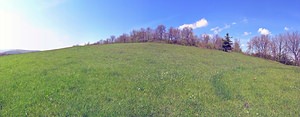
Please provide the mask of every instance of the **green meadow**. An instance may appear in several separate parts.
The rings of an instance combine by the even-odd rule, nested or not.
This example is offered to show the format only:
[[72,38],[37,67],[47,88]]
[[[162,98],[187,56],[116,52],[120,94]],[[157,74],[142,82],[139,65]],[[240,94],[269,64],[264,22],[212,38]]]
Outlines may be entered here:
[[127,44],[115,44],[88,46],[81,46],[49,51],[7,56],[0,57],[0,116],[172,116],[268,116],[300,116],[300,68],[298,67],[284,65],[276,62],[253,57],[234,52],[228,53],[216,50],[212,50],[176,45],[152,43],[131,43]]

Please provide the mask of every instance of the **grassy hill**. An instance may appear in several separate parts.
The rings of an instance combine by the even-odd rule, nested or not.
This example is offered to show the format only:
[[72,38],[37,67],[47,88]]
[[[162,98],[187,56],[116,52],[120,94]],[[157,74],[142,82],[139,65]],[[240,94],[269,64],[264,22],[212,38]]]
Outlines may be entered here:
[[201,49],[193,47],[163,44],[148,43],[136,44],[117,44],[96,46],[74,47],[65,49],[0,57],[0,116],[113,116],[205,116],[300,116],[300,68],[296,67],[283,65],[275,62],[252,57],[236,53],[226,53],[221,51]]

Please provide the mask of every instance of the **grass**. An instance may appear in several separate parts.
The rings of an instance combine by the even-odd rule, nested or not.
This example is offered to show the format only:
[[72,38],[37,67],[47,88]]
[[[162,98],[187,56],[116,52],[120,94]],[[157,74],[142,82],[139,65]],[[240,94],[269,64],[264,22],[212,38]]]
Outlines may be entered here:
[[131,44],[116,44],[96,46],[74,47],[65,49],[25,54],[0,57],[0,116],[300,116],[300,68],[296,67],[283,65],[272,61],[251,57],[236,53],[227,53],[219,51],[174,45],[149,43],[145,43],[139,44],[133,43]]

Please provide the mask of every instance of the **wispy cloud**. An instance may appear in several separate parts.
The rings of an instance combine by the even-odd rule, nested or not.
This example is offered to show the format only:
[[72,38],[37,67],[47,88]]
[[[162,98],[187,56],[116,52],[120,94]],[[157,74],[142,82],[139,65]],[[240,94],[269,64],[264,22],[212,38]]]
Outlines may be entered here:
[[248,19],[247,18],[243,18],[241,22],[244,23],[248,23]]
[[190,24],[184,24],[180,26],[179,25],[179,29],[184,29],[182,28],[188,27],[193,29],[205,27],[208,25],[208,21],[204,18],[203,18],[198,21],[194,23]]
[[253,34],[250,32],[244,32],[243,35],[246,36]]
[[209,29],[211,30],[209,31],[213,31],[215,35],[216,34],[217,34],[226,29],[230,28],[231,26],[227,24],[225,24],[225,26],[221,28],[217,26],[217,27]]
[[209,29],[215,33],[213,34],[217,34],[223,30],[219,27],[216,27],[214,28]]
[[284,27],[285,32],[286,31],[289,31],[291,29],[287,27]]
[[236,22],[232,22],[232,25],[238,24]]
[[272,33],[267,29],[265,28],[259,28],[258,30],[258,34],[259,33],[262,35],[268,35]]
[[227,29],[231,27],[231,25],[225,24],[224,28],[222,29]]

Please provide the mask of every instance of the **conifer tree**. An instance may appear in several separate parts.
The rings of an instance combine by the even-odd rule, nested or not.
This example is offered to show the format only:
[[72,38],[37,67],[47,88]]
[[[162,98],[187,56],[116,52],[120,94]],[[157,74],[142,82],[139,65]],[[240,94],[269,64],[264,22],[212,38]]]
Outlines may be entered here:
[[231,42],[230,38],[233,38],[229,36],[229,33],[227,33],[225,37],[225,39],[223,39],[223,44],[222,45],[223,51],[228,52],[228,50],[232,50],[232,40]]

